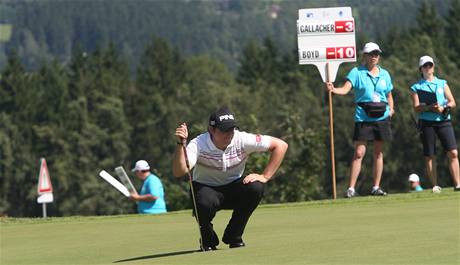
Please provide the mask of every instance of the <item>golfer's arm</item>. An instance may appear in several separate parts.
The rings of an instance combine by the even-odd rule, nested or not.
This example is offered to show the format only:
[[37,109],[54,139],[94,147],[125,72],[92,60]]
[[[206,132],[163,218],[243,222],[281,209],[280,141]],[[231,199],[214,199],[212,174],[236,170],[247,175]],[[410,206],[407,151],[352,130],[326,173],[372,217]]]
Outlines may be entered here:
[[187,169],[185,161],[185,156],[183,150],[183,146],[178,144],[179,145],[176,145],[174,157],[173,162],[173,175],[176,177],[180,177],[184,176],[187,172]]
[[267,180],[270,180],[273,176],[280,166],[283,160],[288,147],[288,144],[279,138],[271,137],[271,141],[269,150],[271,153],[271,155],[268,163],[264,170],[263,175]]

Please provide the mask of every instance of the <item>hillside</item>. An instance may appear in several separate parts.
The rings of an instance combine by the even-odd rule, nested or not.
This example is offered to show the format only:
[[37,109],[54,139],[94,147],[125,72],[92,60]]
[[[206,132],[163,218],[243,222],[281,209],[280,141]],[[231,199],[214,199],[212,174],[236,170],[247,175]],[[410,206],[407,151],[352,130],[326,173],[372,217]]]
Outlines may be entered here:
[[[97,47],[105,47],[112,41],[129,61],[132,69],[136,67],[144,49],[155,35],[170,42],[186,55],[195,54],[208,54],[227,64],[231,69],[235,71],[243,47],[251,39],[259,40],[271,36],[282,51],[290,51],[296,47],[296,30],[297,10],[303,8],[342,6],[351,6],[356,20],[358,35],[362,38],[373,38],[382,37],[392,28],[404,29],[413,25],[416,12],[423,0],[388,0],[384,1],[354,0],[344,0],[310,1],[304,0],[282,1],[277,0],[265,1],[224,0],[214,1],[99,1],[41,1],[8,0],[0,2],[0,23],[12,25],[13,31],[10,41],[4,44],[4,49],[0,50],[0,70],[6,63],[6,54],[12,49],[16,49],[27,67],[36,68],[45,60],[57,59],[62,62],[68,62],[75,47],[79,46],[90,53]],[[431,0],[443,15],[450,1]]]

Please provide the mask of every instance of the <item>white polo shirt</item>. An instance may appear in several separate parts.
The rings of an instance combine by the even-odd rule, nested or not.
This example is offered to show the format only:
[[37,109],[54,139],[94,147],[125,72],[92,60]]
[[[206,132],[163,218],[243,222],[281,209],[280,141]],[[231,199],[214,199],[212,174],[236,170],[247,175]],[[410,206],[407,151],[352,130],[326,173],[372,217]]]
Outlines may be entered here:
[[213,186],[221,186],[232,182],[242,177],[245,168],[245,164],[249,155],[254,152],[263,152],[268,150],[270,146],[271,137],[264,135],[258,135],[235,130],[233,138],[231,142],[224,151],[217,148],[212,141],[209,132],[201,134],[192,140],[187,146],[187,154],[189,159],[190,167],[193,168],[193,180],[206,185]]

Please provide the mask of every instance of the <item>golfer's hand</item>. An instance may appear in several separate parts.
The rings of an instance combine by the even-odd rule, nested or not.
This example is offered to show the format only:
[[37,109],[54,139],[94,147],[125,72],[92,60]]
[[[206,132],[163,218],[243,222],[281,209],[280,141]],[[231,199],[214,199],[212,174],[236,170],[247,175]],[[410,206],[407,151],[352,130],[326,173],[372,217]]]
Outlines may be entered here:
[[265,183],[269,180],[263,176],[265,175],[257,174],[253,174],[255,173],[251,174],[250,174],[243,179],[243,184],[246,184],[251,183],[257,181],[262,182],[260,183]]
[[175,135],[177,138],[179,143],[180,142],[185,143],[187,138],[188,138],[188,131],[186,123],[182,123],[176,130]]

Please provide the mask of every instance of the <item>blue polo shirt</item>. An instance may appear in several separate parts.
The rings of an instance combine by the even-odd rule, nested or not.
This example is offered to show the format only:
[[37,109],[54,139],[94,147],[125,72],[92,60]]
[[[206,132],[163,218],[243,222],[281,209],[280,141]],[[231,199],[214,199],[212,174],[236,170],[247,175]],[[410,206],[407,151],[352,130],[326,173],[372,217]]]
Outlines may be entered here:
[[[352,69],[347,76],[348,81],[350,81],[354,90],[355,103],[366,102],[383,102],[388,103],[387,95],[393,90],[392,81],[389,72],[379,66],[379,76],[373,77],[365,65],[361,65]],[[390,109],[388,105],[385,113],[382,117],[376,118],[372,118],[367,116],[363,108],[356,104],[355,113],[355,122],[370,122],[383,120],[389,117],[390,113]]]
[[163,186],[159,178],[153,174],[150,174],[144,181],[142,188],[141,187],[140,195],[150,194],[159,198],[155,201],[149,202],[143,201],[139,201],[137,206],[139,213],[154,214],[159,213],[163,213],[167,212],[164,197],[164,191]]
[[[438,79],[436,76],[431,82],[424,79],[420,79],[419,81],[411,86],[411,91],[416,94],[418,90],[426,91],[427,92],[436,94],[437,103],[440,105],[444,105],[447,101],[444,93],[444,89],[447,84],[447,80]],[[446,118],[441,114],[434,112],[429,111],[426,111],[418,113],[418,118],[423,120],[434,121],[441,121],[450,120],[450,113]]]

